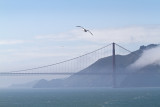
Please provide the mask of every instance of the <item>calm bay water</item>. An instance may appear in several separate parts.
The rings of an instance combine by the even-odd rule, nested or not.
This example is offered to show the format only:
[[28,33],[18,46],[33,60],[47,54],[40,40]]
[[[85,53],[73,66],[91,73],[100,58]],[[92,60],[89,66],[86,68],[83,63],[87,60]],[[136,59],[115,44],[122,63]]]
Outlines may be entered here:
[[1,89],[0,92],[0,107],[160,107],[160,88],[144,88],[124,89],[109,89],[105,88],[79,89],[75,88],[77,89]]

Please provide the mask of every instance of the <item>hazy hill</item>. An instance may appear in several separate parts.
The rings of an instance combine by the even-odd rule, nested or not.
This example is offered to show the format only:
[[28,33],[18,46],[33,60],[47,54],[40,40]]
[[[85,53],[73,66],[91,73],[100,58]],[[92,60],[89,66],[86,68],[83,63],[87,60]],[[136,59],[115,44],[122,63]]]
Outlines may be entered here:
[[[54,79],[50,81],[42,80],[40,80],[36,85],[35,83],[34,88],[47,88],[66,87],[111,87],[112,85],[112,56],[110,56],[108,57],[102,58],[98,60],[94,63],[88,67],[76,73],[68,78],[63,80],[59,79]],[[143,50],[149,49],[158,46],[153,44],[151,45],[145,46],[141,46],[140,49],[134,52],[127,55],[121,56],[123,55],[116,55],[116,62],[117,82],[117,86],[120,87],[145,87],[156,86],[160,86],[160,79],[159,72],[160,68],[159,66],[151,65],[145,67],[141,69],[137,70],[131,72],[128,68],[130,64],[134,63],[139,57],[142,54]],[[86,75],[83,74],[87,73],[86,74]],[[125,74],[126,72],[127,74],[127,75]],[[127,73],[130,72],[129,74]]]
[[37,81],[33,81],[22,84],[13,84],[10,86],[8,87],[13,88],[31,88],[36,84],[37,84],[38,81],[39,83],[38,79]]

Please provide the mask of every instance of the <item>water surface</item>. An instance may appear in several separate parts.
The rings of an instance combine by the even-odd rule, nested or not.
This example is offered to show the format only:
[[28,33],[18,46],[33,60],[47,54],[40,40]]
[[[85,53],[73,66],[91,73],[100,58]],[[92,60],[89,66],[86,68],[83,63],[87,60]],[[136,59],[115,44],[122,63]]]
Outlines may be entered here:
[[109,88],[111,89],[103,88],[93,88],[89,89],[85,88],[81,89],[76,88],[74,89],[1,89],[0,92],[0,107],[160,107],[160,100],[159,102],[160,96],[160,88],[143,88],[123,89],[115,89]]

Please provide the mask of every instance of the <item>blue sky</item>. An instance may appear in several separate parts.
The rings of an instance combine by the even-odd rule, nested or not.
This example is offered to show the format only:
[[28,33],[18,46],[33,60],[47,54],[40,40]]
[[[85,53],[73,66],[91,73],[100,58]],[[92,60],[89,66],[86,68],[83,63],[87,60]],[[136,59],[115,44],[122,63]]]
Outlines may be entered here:
[[[131,50],[135,50],[141,45],[146,45],[152,43],[159,43],[160,36],[160,13],[159,15],[160,7],[160,0],[0,0],[0,60],[1,58],[0,66],[1,64],[0,70],[3,71],[14,70],[26,68],[34,66],[39,66],[54,63],[80,55],[98,48],[108,44],[112,42],[116,42]],[[92,37],[87,33],[82,32],[82,31],[74,26],[80,25],[87,28],[91,30],[95,37]]]
[[[75,0],[38,0],[0,0],[1,26],[1,33],[5,35],[11,36],[11,32],[13,37],[14,36],[19,37],[26,38],[18,35],[24,35],[24,34],[32,36],[40,34],[44,34],[51,33],[67,31],[71,29],[76,25],[82,25],[91,28],[98,29],[96,28],[117,27],[136,25],[157,24],[160,22],[159,19],[160,17],[158,13],[160,9],[159,5],[160,1],[156,0],[100,0],[79,0],[81,1]],[[10,32],[9,34],[7,33],[5,32]]]
[[[0,46],[1,50],[5,50],[10,49],[8,50],[16,49],[18,53],[21,50],[26,50],[30,52],[30,48],[37,49],[44,51],[50,51],[41,49],[42,48],[50,47],[51,50],[53,46],[65,46],[68,48],[72,48],[73,44],[76,46],[88,46],[93,45],[93,50],[99,46],[102,46],[108,43],[116,42],[126,45],[128,49],[131,44],[131,51],[133,46],[135,46],[134,50],[140,45],[144,43],[145,44],[153,43],[154,41],[141,40],[139,43],[134,43],[137,41],[128,44],[127,39],[125,43],[125,41],[119,41],[109,38],[113,32],[109,33],[111,29],[117,31],[116,29],[126,31],[128,28],[133,29],[132,32],[142,32],[137,30],[140,26],[142,30],[143,28],[143,32],[154,28],[159,29],[160,17],[159,11],[160,9],[159,5],[160,1],[158,0],[101,0],[13,0],[0,0],[0,15],[1,13],[0,20]],[[104,41],[100,41],[102,39],[96,38],[101,36],[98,32],[94,40],[91,38],[85,38],[73,41],[65,40],[69,36],[59,38],[62,40],[57,39],[57,35],[61,36],[61,34],[65,35],[78,28],[75,28],[76,25],[80,25],[85,27],[96,32],[98,31],[106,33],[106,42],[103,36]],[[81,53],[89,52],[85,50],[79,49],[79,51],[74,52]],[[46,39],[36,39],[40,36],[46,37]],[[122,36],[121,39],[124,39],[123,35],[126,34],[121,34],[117,36]],[[64,51],[67,53],[67,49]],[[72,35],[76,37],[73,33]],[[91,41],[88,39],[92,39]],[[121,31],[118,32],[121,33]]]
[[[80,25],[92,30],[101,30],[107,29],[105,30],[114,29],[127,29],[127,27],[138,29],[134,27],[148,27],[144,30],[152,29],[159,27],[160,20],[160,16],[159,12],[160,8],[159,6],[160,2],[159,0],[103,0],[13,0],[0,0],[0,36],[1,40],[0,45],[1,50],[10,49],[27,49],[35,47],[36,48],[42,47],[61,46],[65,45],[69,47],[73,44],[78,46],[85,45],[101,45],[101,46],[114,41],[114,38],[110,41],[106,40],[107,41],[91,41],[82,39],[70,42],[71,41],[65,41],[61,38],[64,41],[56,41],[56,36],[55,36],[53,40],[49,38],[45,40],[35,39],[39,36],[46,36],[51,35],[50,36],[64,34],[76,29],[75,26]],[[148,44],[155,41],[148,41],[144,40],[144,44]],[[138,46],[142,44],[143,39],[140,44],[130,43],[132,45]],[[117,42],[124,44],[124,41]],[[112,36],[107,34],[106,34],[106,36]],[[81,52],[83,53],[87,50],[85,50]]]
[[[160,17],[158,13],[160,9],[159,5],[160,1],[156,0],[100,0],[46,0],[10,0],[1,0],[0,2],[1,24],[0,29],[1,27],[1,34],[7,36],[11,38],[15,36],[21,38],[29,38],[35,35],[44,34],[67,31],[73,29],[75,25],[82,25],[93,29],[113,27],[118,27],[136,25],[157,24],[160,22],[159,19]],[[25,35],[23,37],[20,35]]]

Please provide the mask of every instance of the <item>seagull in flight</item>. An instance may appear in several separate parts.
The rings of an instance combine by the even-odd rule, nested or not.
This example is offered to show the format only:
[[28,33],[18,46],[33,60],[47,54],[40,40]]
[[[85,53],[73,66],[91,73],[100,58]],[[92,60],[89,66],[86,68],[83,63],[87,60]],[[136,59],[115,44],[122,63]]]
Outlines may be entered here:
[[88,32],[92,35],[93,35],[91,31],[88,30],[81,26],[75,26],[78,27],[82,28],[84,32]]

